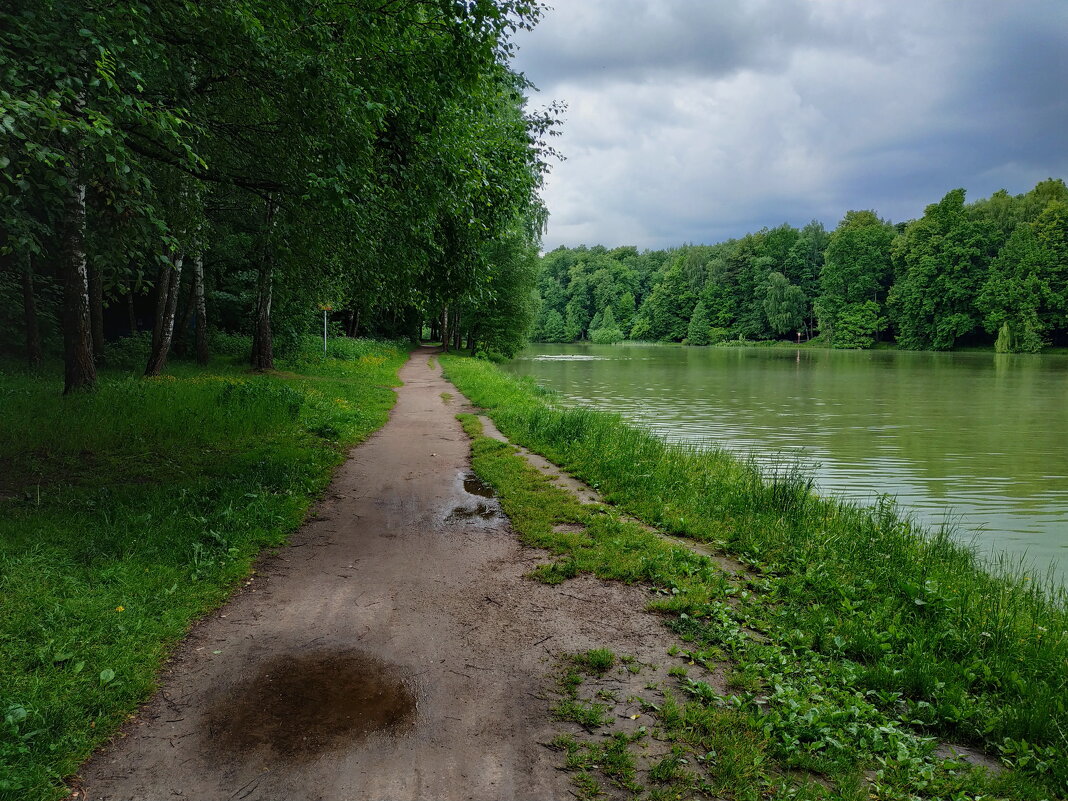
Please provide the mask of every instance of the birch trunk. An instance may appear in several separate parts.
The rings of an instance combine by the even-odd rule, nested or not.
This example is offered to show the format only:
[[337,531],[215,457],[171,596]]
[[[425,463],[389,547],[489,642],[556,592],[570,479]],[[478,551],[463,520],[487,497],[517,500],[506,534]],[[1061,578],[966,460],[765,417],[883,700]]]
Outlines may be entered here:
[[207,364],[210,357],[207,339],[207,318],[204,279],[203,254],[198,252],[193,265],[193,278],[195,313],[195,347],[197,363],[202,366]]
[[96,381],[96,370],[93,355],[91,328],[88,271],[85,247],[85,207],[86,187],[77,181],[74,168],[67,171],[71,189],[65,201],[62,243],[63,257],[61,266],[64,282],[64,302],[63,325],[65,375],[64,394],[94,389]]
[[164,368],[170,351],[177,308],[178,297],[180,292],[181,274],[184,258],[180,253],[171,257],[169,264],[164,267],[167,277],[161,282],[159,296],[157,303],[157,325],[153,332],[153,346],[145,373],[146,377],[158,376]]

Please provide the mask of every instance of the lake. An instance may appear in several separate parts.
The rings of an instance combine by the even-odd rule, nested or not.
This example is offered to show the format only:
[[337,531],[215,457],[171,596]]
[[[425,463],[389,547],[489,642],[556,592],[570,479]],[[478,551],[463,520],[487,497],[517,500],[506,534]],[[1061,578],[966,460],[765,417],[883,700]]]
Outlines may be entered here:
[[1068,357],[977,353],[937,353],[761,348],[686,348],[679,345],[534,345],[504,368],[531,377],[577,404],[613,411],[671,441],[720,446],[770,468],[784,461],[807,464],[821,493],[868,503],[881,493],[895,496],[900,506],[926,524],[955,524],[958,538],[972,543],[986,556],[1003,551],[1043,573],[1051,564],[1061,583],[1068,577]]

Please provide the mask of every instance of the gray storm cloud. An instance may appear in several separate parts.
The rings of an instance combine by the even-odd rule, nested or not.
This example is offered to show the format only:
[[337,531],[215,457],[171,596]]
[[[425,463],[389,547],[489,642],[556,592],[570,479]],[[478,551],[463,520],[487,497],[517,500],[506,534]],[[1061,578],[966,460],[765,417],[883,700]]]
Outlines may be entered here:
[[718,240],[786,222],[801,225],[816,217],[832,228],[849,208],[873,208],[895,221],[914,217],[952,188],[963,185],[973,200],[1003,187],[1014,193],[1027,191],[1037,180],[1068,174],[1068,99],[1063,88],[1068,77],[1068,3],[975,1],[966,3],[809,1],[715,2],[608,0],[561,0],[534,32],[523,36],[515,66],[539,87],[533,106],[559,99],[569,104],[562,135],[556,143],[568,160],[556,165],[544,191],[551,217],[545,245],[624,244],[652,247]]

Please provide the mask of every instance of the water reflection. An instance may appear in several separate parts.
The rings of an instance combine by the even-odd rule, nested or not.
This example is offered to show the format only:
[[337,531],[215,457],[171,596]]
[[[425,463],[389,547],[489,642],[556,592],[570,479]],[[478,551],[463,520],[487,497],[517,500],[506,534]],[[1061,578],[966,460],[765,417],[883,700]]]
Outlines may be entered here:
[[718,445],[751,456],[766,467],[800,458],[812,466],[820,490],[868,503],[879,494],[890,494],[922,520],[933,525],[952,522],[984,552],[1001,549],[1043,565],[1056,561],[1062,580],[1068,570],[1068,357],[965,353],[837,352],[820,350],[693,348],[662,346],[545,346],[537,346],[509,365],[509,370],[531,376],[576,402],[621,413],[668,440]]

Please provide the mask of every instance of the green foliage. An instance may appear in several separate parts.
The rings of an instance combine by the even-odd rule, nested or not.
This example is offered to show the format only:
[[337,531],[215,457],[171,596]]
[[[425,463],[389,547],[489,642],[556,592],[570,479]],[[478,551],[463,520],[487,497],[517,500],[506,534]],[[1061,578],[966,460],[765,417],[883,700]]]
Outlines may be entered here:
[[702,300],[698,302],[690,319],[687,330],[687,338],[688,344],[698,346],[711,344],[711,339],[710,334],[711,328],[708,313]]
[[564,320],[556,309],[550,309],[547,314],[542,324],[540,336],[540,340],[546,342],[567,342]]
[[774,272],[769,275],[766,284],[767,288],[763,303],[769,326],[775,333],[780,335],[796,330],[803,324],[806,310],[806,298],[801,288],[790,283],[782,273]]
[[685,251],[680,251],[649,296],[642,304],[641,313],[647,323],[648,331],[645,338],[650,338],[661,341],[680,341],[686,337],[688,320],[696,304],[696,298],[689,276],[684,268],[693,262]]
[[721,327],[712,327],[709,331],[709,345],[717,345],[728,340],[730,333],[729,329]]
[[883,327],[883,321],[879,316],[879,305],[872,300],[844,305],[838,310],[834,337],[832,343],[834,348],[851,349],[868,349],[875,343],[877,334]]
[[1042,348],[1049,333],[1064,328],[1068,318],[1068,205],[1054,199],[1041,213],[1033,223],[1023,223],[1016,227],[992,263],[977,301],[978,308],[985,314],[984,324],[988,331],[999,331],[995,349],[999,352],[1036,352]]
[[144,332],[123,337],[109,345],[107,355],[107,366],[126,371],[138,373],[143,370],[148,361],[151,350],[151,333]]
[[898,277],[890,297],[899,343],[905,348],[946,350],[960,338],[972,333],[979,325],[976,299],[988,265],[995,251],[993,227],[988,224],[969,219],[964,206],[964,189],[950,191],[939,203],[927,207],[924,217],[909,224],[894,250]]
[[590,332],[590,338],[592,342],[599,344],[612,344],[623,340],[623,333],[616,321],[612,306],[607,306],[598,321],[599,325]]
[[895,334],[903,347],[941,349],[963,342],[982,342],[983,332],[1000,335],[998,348],[1031,352],[1068,339],[1068,233],[1068,186],[1051,178],[1016,198],[1003,191],[967,206],[961,189],[949,193],[919,220],[893,226],[870,211],[849,211],[832,234],[815,220],[799,230],[784,225],[711,246],[690,245],[662,251],[596,247],[560,248],[542,257],[538,286],[542,305],[535,336],[542,341],[574,341],[604,328],[603,314],[610,307],[627,338],[700,344],[761,342],[798,331],[836,348],[868,348]]
[[[894,230],[872,211],[849,211],[830,238],[820,276],[820,294],[815,303],[821,334],[833,347],[869,347],[880,330],[865,329],[870,322],[878,325],[882,317],[886,297],[891,281],[890,244],[894,236]],[[875,304],[874,321],[868,311],[868,302]]]
[[[513,32],[530,28],[542,15],[539,3],[487,2],[460,5],[421,0],[388,6],[361,0],[306,9],[252,0],[130,8],[32,0],[0,13],[0,186],[1,300],[9,299],[8,263],[30,263],[41,296],[61,268],[68,234],[103,289],[92,308],[125,325],[116,303],[133,298],[143,318],[159,285],[163,260],[186,262],[177,320],[189,320],[189,266],[203,255],[209,320],[229,333],[252,334],[258,305],[270,310],[271,336],[283,356],[320,323],[316,311],[325,303],[359,329],[407,336],[447,305],[473,342],[499,354],[513,353],[528,332],[537,305],[532,297],[533,263],[545,214],[537,195],[549,158],[558,109],[526,110],[527,81],[507,69]],[[21,346],[20,321],[0,316],[0,350],[12,352]],[[40,302],[48,345],[55,308]],[[86,190],[84,226],[69,207]]]
[[[634,327],[637,303],[649,292],[649,281],[661,259],[660,254],[640,254],[633,248],[620,248],[610,251],[600,247],[590,248],[579,247],[573,250],[559,248],[545,255],[541,260],[538,290],[542,304],[535,335],[541,341],[573,341],[586,336],[592,339],[596,330],[620,331],[618,336],[602,334],[597,337],[603,341],[618,341]],[[615,325],[604,325],[604,316],[610,309]],[[557,315],[562,320],[562,331],[555,322]]]

